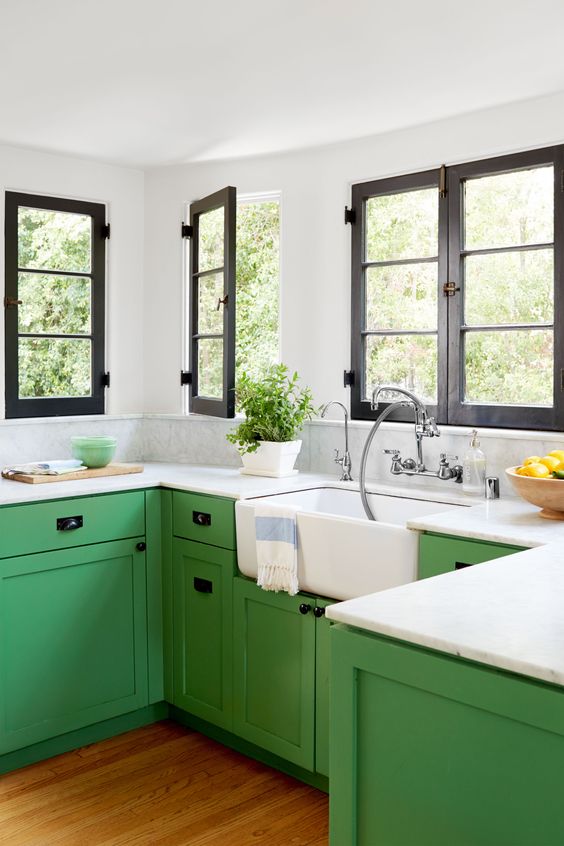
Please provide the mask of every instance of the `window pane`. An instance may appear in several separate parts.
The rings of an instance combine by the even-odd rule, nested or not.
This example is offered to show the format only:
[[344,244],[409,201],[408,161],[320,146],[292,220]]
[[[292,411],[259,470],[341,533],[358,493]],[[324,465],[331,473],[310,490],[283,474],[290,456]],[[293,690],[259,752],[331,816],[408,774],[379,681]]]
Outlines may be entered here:
[[198,396],[207,397],[217,399],[222,399],[223,395],[223,339],[203,339],[198,342]]
[[18,267],[79,272],[91,272],[91,217],[87,215],[38,209],[18,207]]
[[366,338],[365,355],[365,399],[370,399],[373,388],[380,383],[393,384],[407,388],[428,403],[433,404],[437,402],[437,336],[370,336]]
[[237,296],[236,347],[236,371],[238,375],[245,372],[255,378],[262,376],[270,365],[279,362],[279,247],[280,209],[277,200],[253,203],[240,203],[237,209],[237,257],[236,274]]
[[551,406],[553,402],[553,332],[549,330],[524,330],[520,331],[480,332],[466,333],[465,346],[465,401],[472,402],[524,405],[542,405]]
[[471,249],[523,245],[553,241],[553,167],[544,167],[466,180],[464,190],[464,215],[465,249]]
[[200,272],[212,269],[223,267],[224,263],[224,206],[199,215],[198,269]]
[[217,307],[219,299],[224,297],[224,279],[223,272],[200,278],[197,283],[198,285],[198,334],[222,334],[223,328],[224,306],[220,305],[219,311]]
[[382,261],[436,256],[438,252],[438,189],[433,188],[374,197],[366,200],[366,261]]
[[19,385],[19,398],[87,397],[91,395],[91,340],[42,338],[40,339],[20,338],[18,345]]
[[366,268],[366,329],[437,329],[437,263],[427,263]]
[[465,260],[465,320],[468,325],[485,325],[489,324],[553,322],[553,299],[554,281],[553,250],[549,249],[468,256]]
[[91,323],[91,278],[81,277],[71,277],[37,274],[18,274],[18,297],[23,301],[18,310],[18,331],[22,333],[89,334]]

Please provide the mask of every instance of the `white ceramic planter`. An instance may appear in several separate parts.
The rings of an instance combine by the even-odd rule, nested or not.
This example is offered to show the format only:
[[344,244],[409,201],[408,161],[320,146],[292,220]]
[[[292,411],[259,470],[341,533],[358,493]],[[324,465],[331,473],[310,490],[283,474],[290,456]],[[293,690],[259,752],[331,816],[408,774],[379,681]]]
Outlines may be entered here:
[[294,466],[302,444],[301,440],[285,442],[278,442],[262,441],[258,449],[254,452],[241,455],[241,459],[243,463],[242,473],[246,474],[273,477],[282,477],[291,475],[298,472]]

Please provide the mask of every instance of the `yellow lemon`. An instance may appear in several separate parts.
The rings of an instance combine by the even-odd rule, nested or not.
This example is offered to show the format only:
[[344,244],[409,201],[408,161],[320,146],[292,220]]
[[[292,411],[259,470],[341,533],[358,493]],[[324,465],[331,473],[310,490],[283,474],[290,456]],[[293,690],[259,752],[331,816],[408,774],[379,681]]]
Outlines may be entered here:
[[560,461],[564,461],[564,450],[555,450],[548,453],[549,456],[556,457]]
[[515,469],[515,473],[522,476],[529,475],[528,472],[528,466],[520,466]]
[[526,466],[533,463],[537,463],[541,461],[541,457],[539,456],[531,456],[523,460],[523,466]]
[[524,475],[536,478],[546,478],[551,476],[551,472],[543,463],[538,462],[536,463],[532,463],[522,468],[523,472],[519,475]]
[[558,469],[561,462],[560,458],[550,455],[545,456],[545,457],[540,459],[539,463],[547,467],[549,471],[553,472],[554,470]]

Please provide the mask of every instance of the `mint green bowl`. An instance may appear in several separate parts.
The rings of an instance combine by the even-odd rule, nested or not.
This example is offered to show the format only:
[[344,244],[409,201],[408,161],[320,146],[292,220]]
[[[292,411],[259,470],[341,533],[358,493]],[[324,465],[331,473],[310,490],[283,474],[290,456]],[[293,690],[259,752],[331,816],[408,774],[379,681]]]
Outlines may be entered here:
[[104,467],[110,463],[116,451],[117,441],[115,438],[108,436],[75,436],[71,438],[72,454],[75,459],[79,460],[89,468],[99,468]]

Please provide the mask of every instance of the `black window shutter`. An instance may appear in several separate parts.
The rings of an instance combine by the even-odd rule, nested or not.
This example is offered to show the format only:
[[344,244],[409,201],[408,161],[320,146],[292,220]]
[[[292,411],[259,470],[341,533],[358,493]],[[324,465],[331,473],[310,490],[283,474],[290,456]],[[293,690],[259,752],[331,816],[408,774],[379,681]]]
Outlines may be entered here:
[[[192,377],[189,408],[191,412],[226,418],[235,417],[235,339],[236,305],[236,187],[227,187],[190,205],[190,221],[189,304],[190,366]],[[201,222],[203,215],[223,208],[223,247],[221,265],[218,259],[214,268],[200,261],[201,248]],[[208,307],[207,320],[202,305],[203,298],[209,300],[209,289],[213,287],[213,279],[218,285],[216,301],[211,312]],[[221,370],[221,385],[211,378],[209,370],[217,367]],[[217,348],[222,341],[222,360],[218,364],[210,359],[220,355],[219,351],[212,353],[213,348]],[[215,310],[223,313],[223,321],[213,321],[210,316]],[[208,290],[208,297],[200,297],[200,291],[205,286]],[[208,350],[208,357],[199,354],[206,346]]]

